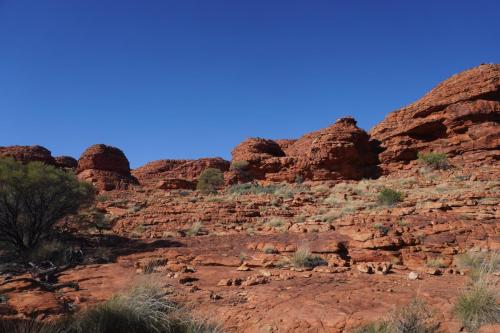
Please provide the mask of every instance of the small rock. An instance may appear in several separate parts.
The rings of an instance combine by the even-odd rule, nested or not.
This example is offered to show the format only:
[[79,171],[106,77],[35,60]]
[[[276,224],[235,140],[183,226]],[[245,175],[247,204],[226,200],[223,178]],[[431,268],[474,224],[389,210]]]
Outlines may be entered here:
[[413,272],[413,271],[408,274],[408,279],[412,280],[416,280],[420,277],[419,276],[417,272]]
[[243,264],[237,268],[237,271],[250,271],[251,269],[252,268],[248,267],[245,263]]
[[265,270],[261,270],[260,273],[262,276],[269,277],[272,275],[270,271]]
[[430,275],[441,275],[442,273],[442,271],[440,269],[436,268],[427,268],[425,272]]
[[362,263],[357,265],[357,270],[360,272],[369,274],[373,273],[373,268],[369,265],[365,263]]
[[217,286],[231,286],[233,282],[232,279],[222,279],[218,282]]

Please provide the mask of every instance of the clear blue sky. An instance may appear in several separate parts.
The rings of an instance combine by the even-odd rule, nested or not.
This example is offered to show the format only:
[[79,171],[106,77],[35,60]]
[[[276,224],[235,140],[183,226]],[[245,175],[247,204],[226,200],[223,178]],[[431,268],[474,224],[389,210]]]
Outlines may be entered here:
[[154,159],[217,156],[229,158],[231,149],[247,137],[291,138],[327,126],[343,115],[353,115],[362,128],[369,129],[384,118],[388,112],[414,101],[440,81],[457,72],[487,62],[500,63],[500,1],[460,0],[405,1],[265,0],[134,1],[122,0],[0,0],[0,145],[39,144],[47,147],[56,155],[66,154],[78,157],[87,146],[96,143],[112,144],[123,149],[134,168]]

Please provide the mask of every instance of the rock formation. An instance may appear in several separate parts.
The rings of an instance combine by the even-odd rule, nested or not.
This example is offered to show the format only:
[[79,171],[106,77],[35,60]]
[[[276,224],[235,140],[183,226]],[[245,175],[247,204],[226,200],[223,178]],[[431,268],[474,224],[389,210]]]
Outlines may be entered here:
[[137,180],[130,173],[129,161],[120,149],[102,144],[97,144],[90,147],[83,153],[78,161],[77,171],[78,177],[82,180],[88,181],[94,184],[97,189],[107,191],[115,189],[126,189],[131,184],[137,184]]
[[379,124],[371,130],[371,136],[380,142],[383,150],[379,157],[383,168],[386,172],[412,166],[411,161],[416,160],[418,152],[437,151],[446,153],[449,157],[462,159],[463,163],[480,162],[489,159],[500,160],[500,65],[482,65],[453,76],[441,83],[415,103],[391,113]]
[[356,126],[356,121],[350,117],[340,118],[335,124],[327,128],[307,134],[297,140],[280,140],[276,141],[258,138],[251,138],[243,142],[232,151],[232,162],[245,161],[249,164],[238,173],[229,178],[229,182],[242,181],[252,179],[263,179],[273,181],[284,181],[293,182],[298,177],[307,180],[316,180],[361,179],[365,177],[373,177],[377,175],[377,155],[367,133]]
[[38,145],[28,146],[19,146],[14,146],[0,147],[0,157],[7,158],[12,158],[20,162],[25,163],[36,161],[39,161],[51,165],[56,165],[56,161],[52,156],[50,151],[43,147]]
[[[2,247],[0,309],[3,319],[56,320],[68,313],[68,309],[85,310],[128,290],[133,280],[141,281],[151,276],[161,277],[163,291],[171,299],[192,309],[198,318],[208,318],[226,332],[354,332],[403,314],[414,323],[416,318],[404,306],[422,300],[417,311],[433,316],[417,321],[442,332],[459,332],[465,330],[454,309],[462,293],[475,292],[474,282],[478,266],[492,266],[500,249],[499,134],[499,65],[484,65],[455,76],[441,84],[419,101],[390,115],[369,134],[358,128],[353,118],[343,118],[326,128],[307,134],[296,140],[249,139],[234,148],[232,164],[220,158],[154,161],[132,171],[122,150],[104,145],[95,145],[86,150],[77,164],[78,176],[95,184],[101,190],[115,189],[96,199],[94,213],[111,223],[103,234],[100,227],[79,215],[64,218],[64,231],[74,233],[74,237],[57,237],[72,252],[85,252],[85,265],[67,265],[60,281],[50,278],[54,268],[44,257],[27,264],[23,255],[10,265],[9,260],[17,258]],[[235,191],[206,196],[196,191],[163,191],[173,189],[194,189],[200,172],[210,167],[224,170],[227,182],[260,180],[293,182],[297,176],[320,182],[301,184],[275,184],[267,187],[248,184]],[[414,161],[418,151],[447,152],[456,167],[420,172]],[[0,156],[10,156],[22,161],[41,160],[54,163],[49,151],[41,147],[2,147]],[[399,199],[387,204],[379,200],[383,188],[395,190]],[[488,269],[484,274],[491,283],[491,295],[495,295],[498,272]],[[500,323],[482,326],[477,332],[500,332]],[[70,158],[55,158],[58,165],[68,167],[75,164]],[[41,274],[33,268],[42,264],[51,267]],[[379,166],[387,173],[376,178]],[[139,182],[145,189],[128,186]]]
[[194,189],[196,186],[196,180],[203,171],[208,168],[216,168],[224,172],[229,170],[230,163],[222,158],[204,158],[195,160],[161,160],[150,162],[143,166],[133,170],[132,173],[139,181],[142,186],[153,187],[164,189]]
[[75,158],[68,156],[56,156],[55,159],[56,165],[62,168],[64,168],[76,170],[77,166],[78,166],[78,162]]

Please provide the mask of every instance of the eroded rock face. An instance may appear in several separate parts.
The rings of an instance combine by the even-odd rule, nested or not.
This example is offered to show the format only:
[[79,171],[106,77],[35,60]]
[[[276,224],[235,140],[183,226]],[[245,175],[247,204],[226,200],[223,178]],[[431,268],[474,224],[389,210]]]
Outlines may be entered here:
[[195,160],[160,160],[151,162],[132,171],[133,176],[135,176],[143,186],[147,186],[165,189],[193,189],[196,185],[196,180],[203,171],[208,168],[216,168],[224,172],[229,170],[230,163],[222,158],[203,158]]
[[17,161],[24,163],[30,163],[28,162],[39,161],[51,165],[56,165],[56,161],[52,156],[50,151],[44,147],[38,145],[28,146],[14,146],[0,147],[0,157],[5,158],[12,158]]
[[[232,151],[232,161],[248,161],[248,166],[239,175],[238,181],[243,181],[241,174],[245,175],[250,179],[263,179],[273,181],[287,181],[291,182],[300,177],[305,180],[319,180],[358,179],[376,176],[377,172],[377,155],[368,135],[365,131],[356,126],[356,121],[350,117],[340,118],[335,124],[327,128],[307,134],[297,140],[280,140],[276,141],[258,138],[252,138],[243,142]],[[228,182],[235,182],[235,177]]]
[[340,119],[334,124],[327,128],[304,135],[288,148],[288,155],[293,156],[298,159],[298,167],[301,174],[304,179],[318,180],[339,179],[361,179],[365,177],[372,177],[377,175],[377,155],[371,143],[368,134],[363,130],[357,127],[356,121],[350,117],[346,117]]
[[383,121],[371,130],[371,137],[381,142],[382,151],[379,158],[385,172],[411,167],[419,151],[437,151],[446,153],[449,157],[462,159],[464,163],[484,161],[488,159],[500,160],[500,65],[482,65],[453,76],[440,84],[415,103],[389,114]]
[[58,156],[54,158],[57,165],[58,166],[62,168],[72,169],[76,169],[78,165],[78,161],[74,158],[69,156]]
[[129,162],[124,153],[118,148],[101,144],[97,144],[90,147],[83,153],[78,161],[77,172],[79,178],[86,181],[93,183],[97,189],[107,191],[115,189],[125,189],[131,184],[137,184],[137,180],[131,175],[130,171]]

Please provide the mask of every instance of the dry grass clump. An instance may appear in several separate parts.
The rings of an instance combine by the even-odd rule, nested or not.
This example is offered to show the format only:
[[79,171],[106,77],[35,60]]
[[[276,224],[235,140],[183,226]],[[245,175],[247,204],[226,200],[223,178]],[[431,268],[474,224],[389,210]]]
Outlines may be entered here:
[[200,234],[202,230],[203,226],[203,224],[202,223],[198,221],[199,222],[194,222],[190,228],[186,231],[187,235],[192,236],[196,236]]
[[456,261],[457,266],[461,269],[469,269],[468,275],[472,280],[476,280],[480,278],[485,272],[487,270],[494,272],[500,270],[500,256],[498,253],[494,253],[476,252],[469,251],[465,253],[457,256]]
[[219,328],[206,322],[194,320],[186,311],[175,303],[167,299],[161,289],[151,285],[144,285],[135,288],[129,292],[115,297],[88,310],[52,323],[43,323],[32,321],[15,320],[11,321],[4,319],[0,320],[0,333],[113,333],[117,332],[124,333],[218,333],[222,332]]
[[435,258],[433,259],[429,259],[426,261],[426,265],[429,267],[434,268],[445,268],[449,266],[440,258]]
[[278,228],[283,226],[284,225],[284,221],[280,218],[276,217],[272,218],[267,222],[267,225],[274,228]]
[[[483,261],[480,267],[476,269],[477,275],[472,275],[472,283],[470,287],[462,292],[457,299],[454,308],[454,313],[461,322],[463,326],[468,332],[473,333],[477,332],[482,325],[489,324],[496,324],[500,323],[500,305],[497,301],[499,295],[497,286],[498,282],[498,278],[492,274],[498,269],[499,262],[499,258],[498,254],[493,254],[487,261]],[[471,265],[477,265],[478,257],[464,257],[465,262],[471,261]]]
[[368,323],[354,330],[355,333],[435,333],[439,327],[433,318],[433,312],[429,309],[424,301],[418,299],[414,299],[408,304],[395,310],[389,315],[389,319],[384,321]]
[[389,333],[389,326],[387,322],[371,322],[357,328],[352,332],[354,333]]
[[477,332],[482,325],[487,324],[500,323],[500,306],[496,300],[497,294],[491,287],[481,283],[475,283],[470,290],[462,293],[457,300],[454,309],[454,313],[468,332]]
[[381,205],[388,206],[393,206],[398,203],[402,201],[404,196],[401,192],[388,188],[383,188],[379,193],[377,198],[377,202]]
[[317,266],[327,265],[327,263],[324,259],[319,256],[311,254],[310,250],[306,247],[301,247],[296,250],[291,260],[294,267],[301,268],[313,268]]

